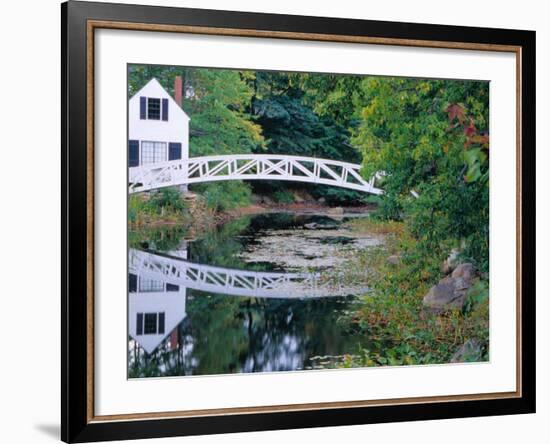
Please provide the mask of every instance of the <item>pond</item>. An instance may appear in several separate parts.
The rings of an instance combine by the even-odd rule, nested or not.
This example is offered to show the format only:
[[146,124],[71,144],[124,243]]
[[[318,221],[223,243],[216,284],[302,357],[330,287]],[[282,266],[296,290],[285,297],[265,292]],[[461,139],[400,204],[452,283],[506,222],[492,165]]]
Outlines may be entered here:
[[367,290],[365,279],[343,279],[350,272],[346,268],[347,261],[358,251],[378,245],[383,241],[379,237],[356,233],[347,225],[350,215],[335,216],[318,214],[271,213],[238,218],[215,228],[195,239],[188,239],[177,227],[134,233],[130,240],[129,306],[128,312],[129,342],[129,377],[173,376],[302,370],[324,368],[367,345],[364,337],[357,335],[341,320]]

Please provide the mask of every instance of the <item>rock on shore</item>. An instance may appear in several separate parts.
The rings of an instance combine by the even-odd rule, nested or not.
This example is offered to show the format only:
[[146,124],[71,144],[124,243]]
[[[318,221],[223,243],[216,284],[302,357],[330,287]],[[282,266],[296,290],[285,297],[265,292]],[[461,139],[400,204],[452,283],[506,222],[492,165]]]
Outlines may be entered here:
[[481,344],[475,339],[471,339],[466,341],[463,345],[461,345],[453,355],[450,362],[454,363],[469,362],[476,362],[480,360],[482,356],[482,351]]
[[440,312],[452,309],[462,309],[465,303],[467,291],[471,287],[473,278],[475,277],[475,269],[473,265],[469,263],[462,263],[455,268],[451,275],[444,278],[431,288],[424,298],[423,303],[425,307],[434,312]]

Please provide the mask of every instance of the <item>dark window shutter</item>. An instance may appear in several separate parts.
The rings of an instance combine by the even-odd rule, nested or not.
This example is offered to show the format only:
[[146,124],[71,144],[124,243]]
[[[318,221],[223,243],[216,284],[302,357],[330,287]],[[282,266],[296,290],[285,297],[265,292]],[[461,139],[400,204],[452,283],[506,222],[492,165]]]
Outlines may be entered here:
[[133,274],[129,274],[129,292],[132,293],[136,292],[137,290],[137,275]]
[[164,121],[168,121],[168,99],[162,99],[162,120]]
[[179,291],[179,286],[174,284],[167,283],[166,286],[166,291],[169,292],[175,292]]
[[140,97],[140,119],[146,119],[146,97]]
[[129,167],[134,167],[139,165],[139,141],[135,140],[129,140],[129,150],[128,159]]
[[165,314],[164,312],[160,312],[158,316],[158,334],[164,334],[165,330]]
[[136,328],[136,334],[138,335],[142,335],[143,333],[143,313],[137,313]]
[[168,160],[176,160],[181,159],[182,155],[182,147],[181,143],[176,143],[170,142],[169,145],[169,156]]

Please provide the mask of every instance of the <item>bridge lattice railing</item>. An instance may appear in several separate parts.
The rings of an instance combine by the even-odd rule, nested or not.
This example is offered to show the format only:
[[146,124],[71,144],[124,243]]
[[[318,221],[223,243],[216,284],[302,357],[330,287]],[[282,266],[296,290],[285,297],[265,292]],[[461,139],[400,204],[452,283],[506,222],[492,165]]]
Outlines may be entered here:
[[378,173],[368,181],[363,178],[360,173],[360,165],[345,162],[297,156],[277,155],[226,155],[222,156],[207,156],[149,164],[129,168],[129,186],[130,194],[164,187],[197,183],[227,180],[278,180],[295,181],[330,185],[380,195],[384,192],[375,186],[375,181],[382,176]]

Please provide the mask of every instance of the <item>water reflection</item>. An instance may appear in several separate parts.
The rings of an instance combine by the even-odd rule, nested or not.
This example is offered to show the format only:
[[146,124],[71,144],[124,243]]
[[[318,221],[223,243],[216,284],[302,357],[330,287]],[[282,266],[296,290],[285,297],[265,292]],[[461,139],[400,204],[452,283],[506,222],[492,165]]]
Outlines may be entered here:
[[[129,264],[129,377],[135,377],[273,371],[305,369],[313,367],[312,357],[323,355],[333,356],[356,351],[363,339],[349,335],[339,327],[338,318],[355,299],[346,288],[331,281],[324,281],[318,272],[291,272],[277,271],[277,265],[264,262],[251,264],[239,259],[242,252],[255,243],[265,229],[303,229],[304,224],[319,223],[319,219],[305,218],[298,220],[290,215],[270,217],[243,218],[191,242],[181,239],[169,242],[164,252],[130,249]],[[159,240],[153,237],[136,245],[142,248],[158,248]]]

